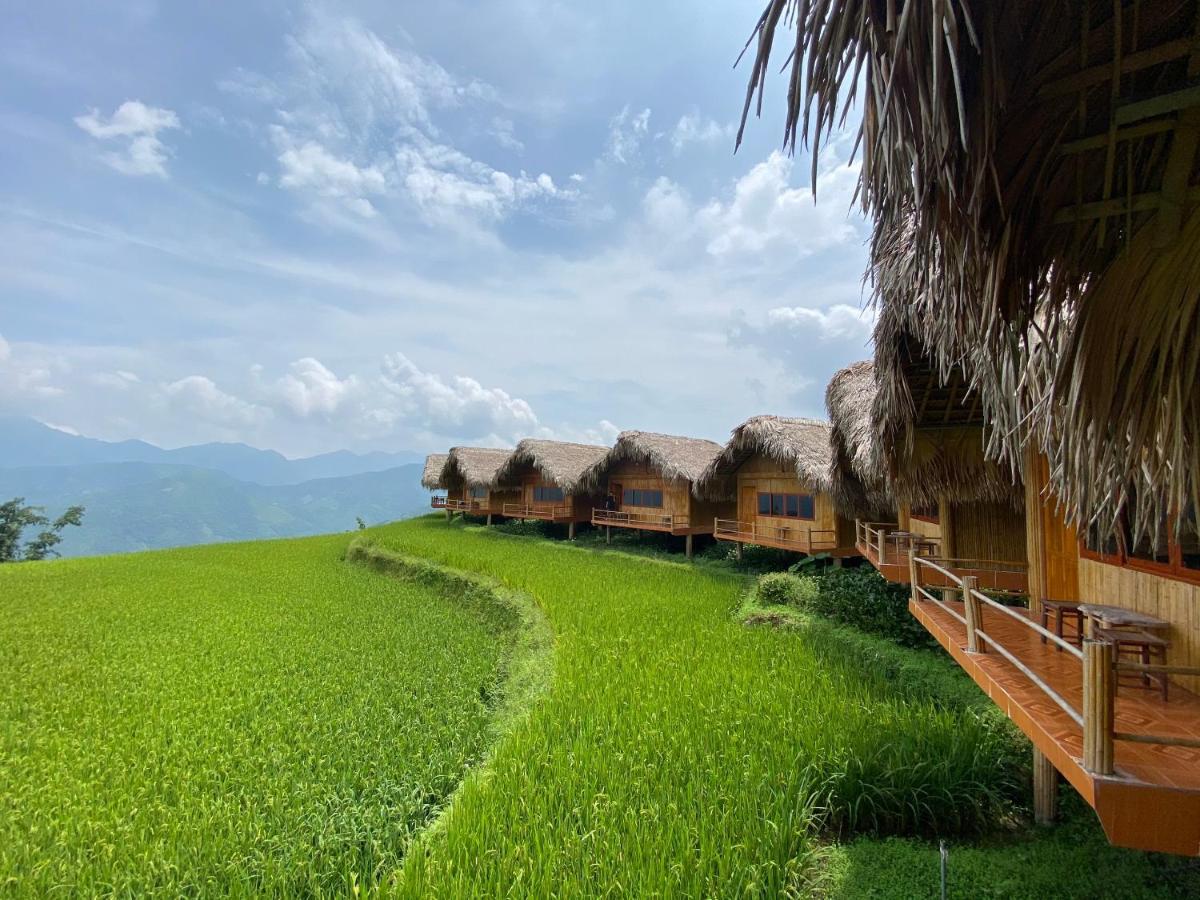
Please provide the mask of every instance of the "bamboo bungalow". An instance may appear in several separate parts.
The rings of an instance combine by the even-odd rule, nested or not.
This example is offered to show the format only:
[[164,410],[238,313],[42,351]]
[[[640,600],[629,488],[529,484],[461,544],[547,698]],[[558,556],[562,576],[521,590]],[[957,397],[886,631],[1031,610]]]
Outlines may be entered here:
[[837,513],[831,492],[830,469],[831,457],[830,424],[814,419],[757,416],[734,429],[730,440],[701,476],[698,490],[704,497],[719,497],[731,492],[736,499],[736,518],[715,521],[715,538],[739,545],[752,544],[808,554],[827,553],[837,558],[856,554],[853,522]]
[[[429,454],[425,461],[421,482],[421,486],[431,491],[444,491],[445,486],[441,478],[443,469],[448,458],[448,454],[442,453]],[[435,493],[431,498],[431,508],[436,509],[446,509],[446,497],[444,493]]]
[[574,539],[577,523],[590,521],[592,509],[602,504],[604,494],[581,483],[585,473],[605,456],[609,448],[599,446],[540,439],[525,439],[520,442],[496,475],[506,483],[518,485],[518,493],[504,505],[503,515],[520,519],[534,519],[567,524],[569,538]]
[[888,488],[873,416],[873,406],[877,391],[874,360],[865,360],[838,371],[831,380],[826,390],[826,407],[829,415],[832,459],[830,478],[833,497],[838,510],[844,515],[855,517],[856,521],[896,521],[896,506]]
[[[1200,699],[1193,693],[1200,671],[1200,352],[1200,209],[1197,0],[1143,4],[1135,0],[1064,0],[1056,2],[897,4],[850,0],[830,16],[824,7],[769,0],[760,19],[747,108],[766,77],[777,28],[787,8],[799,9],[791,55],[786,133],[793,147],[801,126],[817,139],[835,124],[863,84],[861,198],[874,223],[870,254],[874,286],[882,307],[896,306],[929,354],[944,391],[957,366],[973,388],[964,425],[985,424],[988,455],[1022,471],[1031,610],[1000,607],[959,577],[960,601],[937,597],[922,584],[923,562],[914,562],[912,612],[1034,742],[1035,813],[1052,815],[1057,769],[1096,811],[1112,843],[1200,856]],[[1049,600],[1085,626],[1083,638],[1070,640],[1038,623]],[[928,411],[917,408],[913,424],[928,425]]]
[[448,491],[445,505],[448,519],[456,512],[467,515],[486,517],[487,524],[491,525],[494,516],[502,515],[504,506],[520,497],[517,484],[504,481],[499,477],[499,471],[511,454],[511,450],[490,448],[456,447],[451,449],[442,473],[442,481]]
[[[908,548],[914,545],[921,555],[960,575],[974,577],[980,589],[1024,594],[1028,588],[1023,486],[1011,466],[985,458],[986,430],[979,398],[959,366],[941,375],[909,328],[903,326],[895,306],[882,310],[875,331],[874,396],[871,408],[872,429],[879,437],[876,466],[886,473],[888,488],[896,502],[897,525],[857,522],[856,542],[864,556],[890,580],[908,583],[910,579]],[[926,583],[945,577],[930,568]]]
[[592,525],[653,531],[684,537],[687,557],[693,556],[694,536],[712,534],[716,519],[733,516],[735,509],[732,492],[711,499],[698,497],[694,491],[696,483],[705,470],[722,451],[721,445],[707,440],[637,431],[627,431],[620,434],[613,448],[585,474],[584,481],[594,494],[606,497],[604,485],[614,501],[615,509],[595,508],[592,512]]

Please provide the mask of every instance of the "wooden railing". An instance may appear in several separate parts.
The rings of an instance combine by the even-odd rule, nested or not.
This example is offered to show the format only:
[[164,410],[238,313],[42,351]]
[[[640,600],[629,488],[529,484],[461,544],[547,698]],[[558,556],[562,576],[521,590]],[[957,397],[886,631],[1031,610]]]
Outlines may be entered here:
[[836,531],[810,528],[794,525],[777,525],[758,522],[746,523],[736,520],[716,518],[714,522],[714,534],[717,539],[754,544],[762,544],[809,553],[833,550],[838,547]]
[[[1006,593],[1026,593],[1028,588],[1028,565],[1018,561],[960,558],[923,557],[929,561],[937,563],[944,569],[955,571],[961,575],[967,573],[976,578],[978,590]],[[906,556],[910,548],[905,546],[904,551]]]
[[[1200,748],[1200,739],[1115,731],[1116,679],[1119,670],[1166,675],[1200,675],[1200,668],[1117,662],[1113,643],[1084,639],[1082,650],[1034,621],[1027,610],[1004,605],[981,591],[974,575],[961,576],[938,561],[917,556],[914,548],[910,548],[908,560],[913,602],[931,602],[965,627],[968,653],[995,652],[1011,664],[1063,711],[1083,731],[1083,767],[1092,774],[1107,776],[1114,774],[1114,741],[1124,741]],[[1079,710],[984,628],[984,608],[992,609],[1016,621],[1080,662],[1083,710]],[[928,574],[936,574],[940,583],[932,586],[933,590],[953,592],[963,600],[963,614],[932,593],[924,578]]]
[[481,501],[474,499],[457,499],[447,498],[443,507],[451,511],[464,512],[470,512],[480,510],[482,507]]
[[572,507],[564,505],[534,505],[510,503],[504,503],[502,509],[502,513],[505,517],[523,519],[541,519],[551,521],[555,521],[562,518],[571,518],[573,514]]
[[444,509],[447,505],[447,498],[444,496],[438,496],[436,495],[431,497],[431,507],[434,509]]
[[635,528],[639,527],[670,530],[676,527],[688,527],[688,521],[686,517],[640,510],[616,510],[592,509],[592,524]]
[[897,523],[864,522],[856,519],[856,546],[867,559],[877,566],[888,565],[902,565],[906,557],[906,547],[894,533],[898,527]]

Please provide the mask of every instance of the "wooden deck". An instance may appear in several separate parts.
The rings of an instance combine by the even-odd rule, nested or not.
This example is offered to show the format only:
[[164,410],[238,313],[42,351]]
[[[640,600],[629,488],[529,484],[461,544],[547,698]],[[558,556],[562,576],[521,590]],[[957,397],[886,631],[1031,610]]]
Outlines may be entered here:
[[475,500],[445,499],[444,508],[451,513],[457,512],[464,515],[481,516],[497,516],[503,514],[501,504],[491,504],[485,501]]
[[[898,536],[890,531],[895,525],[856,522],[856,552],[868,560],[889,582],[906,584],[910,581],[907,538]],[[979,590],[1023,594],[1028,592],[1028,574],[1026,565],[1018,561],[961,559],[943,559],[932,555],[934,560],[953,569],[957,574],[976,577]],[[930,586],[952,587],[951,581],[943,578],[935,571],[929,571],[925,583]]]
[[712,533],[712,525],[692,525],[687,517],[666,513],[657,513],[646,510],[615,510],[593,509],[591,519],[593,525],[660,532],[680,536]]
[[[1194,856],[1200,855],[1200,748],[1163,744],[1137,743],[1122,738],[1123,734],[1191,742],[1200,741],[1200,698],[1173,684],[1167,702],[1157,692],[1140,686],[1137,673],[1125,672],[1119,676],[1114,715],[1114,775],[1101,777],[1084,768],[1084,728],[1019,669],[983,641],[981,653],[968,652],[967,627],[950,613],[965,616],[963,602],[946,602],[947,611],[926,598],[909,602],[910,611],[1065,777],[1096,812],[1110,842],[1119,846]],[[1084,710],[1083,669],[1079,658],[1048,643],[1027,626],[997,610],[984,607],[979,626],[1076,710]]]
[[768,547],[806,554],[825,553],[835,556],[855,555],[856,549],[837,546],[837,531],[812,529],[802,525],[776,525],[756,521],[748,523],[735,520],[715,519],[713,535],[717,540]]
[[445,509],[447,505],[447,498],[444,496],[438,496],[436,495],[431,497],[431,508],[436,509]]

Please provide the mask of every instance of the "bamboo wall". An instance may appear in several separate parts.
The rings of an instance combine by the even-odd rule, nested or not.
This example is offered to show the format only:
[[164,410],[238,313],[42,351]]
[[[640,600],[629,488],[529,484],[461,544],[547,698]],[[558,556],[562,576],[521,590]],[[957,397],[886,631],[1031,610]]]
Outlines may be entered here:
[[[798,529],[843,533],[847,529],[843,520],[839,529],[839,519],[831,496],[797,479],[794,469],[765,456],[755,455],[742,464],[737,471],[737,519],[744,523],[752,523],[757,520],[793,525]],[[758,516],[756,494],[761,493],[804,493],[814,495],[814,516],[813,520]],[[844,546],[854,547],[853,534],[851,524],[850,539]],[[755,494],[753,500],[747,496],[751,488]]]
[[[1173,623],[1168,637],[1172,645],[1168,652],[1168,664],[1200,667],[1200,586],[1126,567],[1080,558],[1078,562],[1080,597],[1084,602],[1100,603],[1119,606],[1151,615]],[[1194,692],[1200,692],[1200,677],[1179,677],[1172,679]]]
[[623,510],[651,512],[678,516],[687,522],[691,517],[691,497],[688,484],[668,481],[664,479],[659,471],[643,463],[623,462],[613,466],[608,475],[608,486],[620,485],[622,490],[635,489],[661,490],[663,495],[663,504],[661,508],[655,507],[626,506],[620,493],[615,494],[618,508]]
[[976,502],[952,505],[953,556],[962,559],[972,559],[1023,562],[1027,559],[1025,512],[1013,509],[1009,504]]
[[571,508],[573,520],[580,522],[590,521],[593,508],[603,507],[603,495],[580,494],[574,495],[564,492],[564,499],[560,502],[549,503],[534,500],[534,489],[538,487],[558,487],[555,482],[544,477],[535,470],[530,470],[521,475],[520,502],[528,506],[566,506]]

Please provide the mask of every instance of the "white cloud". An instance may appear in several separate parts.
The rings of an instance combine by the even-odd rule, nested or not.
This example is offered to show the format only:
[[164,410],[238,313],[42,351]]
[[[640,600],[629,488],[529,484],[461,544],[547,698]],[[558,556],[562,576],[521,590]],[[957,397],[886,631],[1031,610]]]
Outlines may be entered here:
[[275,387],[278,396],[289,411],[302,418],[314,415],[331,415],[339,411],[343,404],[357,392],[361,384],[358,378],[352,375],[342,380],[316,358],[306,357],[290,363],[289,372],[277,381]]
[[607,158],[621,164],[631,163],[638,157],[642,143],[647,136],[651,111],[648,107],[635,114],[627,104],[619,113],[610,120],[606,152]]
[[164,385],[162,389],[162,396],[175,411],[235,430],[260,424],[263,419],[272,415],[270,410],[245,401],[220,389],[209,377],[198,375],[192,375]]
[[311,192],[320,197],[342,200],[353,210],[368,217],[376,212],[366,196],[385,192],[387,181],[384,172],[377,166],[359,166],[349,160],[338,158],[313,140],[297,142],[287,130],[280,126],[272,126],[271,133],[279,153],[278,160],[281,168],[280,185],[293,190]]
[[124,142],[124,152],[108,152],[101,155],[104,161],[119,172],[130,175],[152,175],[167,177],[166,162],[170,152],[158,136],[161,131],[181,128],[177,114],[171,110],[148,106],[137,100],[126,100],[106,121],[96,108],[74,119],[75,123],[93,138],[104,141]]
[[66,392],[56,381],[69,371],[69,366],[62,360],[40,359],[27,353],[20,353],[0,334],[0,407],[21,408],[31,401],[62,397]]
[[715,144],[725,141],[729,143],[731,153],[734,128],[732,123],[720,124],[713,119],[702,117],[699,113],[693,112],[682,116],[668,135],[674,152],[678,155],[690,144]]
[[9,344],[5,339],[1,333],[0,335],[0,363],[7,362],[11,356],[11,348]]
[[282,100],[282,94],[278,86],[271,80],[256,72],[238,67],[227,77],[218,81],[217,88],[223,92],[244,99],[264,104],[274,104]]

